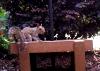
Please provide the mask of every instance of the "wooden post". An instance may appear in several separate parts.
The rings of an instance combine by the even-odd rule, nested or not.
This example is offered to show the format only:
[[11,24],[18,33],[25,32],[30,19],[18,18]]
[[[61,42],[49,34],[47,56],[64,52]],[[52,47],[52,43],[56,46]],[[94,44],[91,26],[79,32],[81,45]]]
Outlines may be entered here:
[[75,42],[74,48],[74,52],[75,62],[75,71],[86,71],[85,66],[85,54],[84,41],[79,41]]
[[30,66],[30,57],[28,52],[27,51],[23,51],[19,53],[19,59],[20,67],[20,71],[31,71]]

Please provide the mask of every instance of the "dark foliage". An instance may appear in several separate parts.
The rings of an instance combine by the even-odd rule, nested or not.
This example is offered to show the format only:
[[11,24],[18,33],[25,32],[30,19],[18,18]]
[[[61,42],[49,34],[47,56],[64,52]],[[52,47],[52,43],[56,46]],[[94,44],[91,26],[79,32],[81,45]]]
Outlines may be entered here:
[[[71,39],[76,39],[80,37],[83,38],[87,38],[95,35],[100,29],[100,23],[99,25],[100,19],[100,1],[98,0],[85,0],[87,1],[83,0],[53,0],[53,9],[54,25],[54,34],[58,34],[57,40],[58,39],[66,39],[64,38]],[[10,11],[9,23],[11,26],[14,25],[21,26],[23,24],[28,23],[30,25],[32,23],[31,21],[42,23],[45,27],[47,31],[47,34],[46,32],[45,37],[49,39],[50,36],[48,36],[50,29],[49,27],[50,27],[49,17],[48,14],[49,14],[48,9],[48,0],[8,0],[2,3],[4,4],[2,6],[8,11]],[[65,37],[66,32],[69,36],[70,35],[69,37]]]

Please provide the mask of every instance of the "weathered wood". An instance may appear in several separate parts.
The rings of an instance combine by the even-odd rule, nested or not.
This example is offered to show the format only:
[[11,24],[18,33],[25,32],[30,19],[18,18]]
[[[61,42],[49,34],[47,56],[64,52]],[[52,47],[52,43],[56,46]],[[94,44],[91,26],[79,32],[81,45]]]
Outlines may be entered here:
[[[93,45],[92,40],[60,40],[58,41],[43,41],[37,42],[33,41],[33,42],[24,43],[24,49],[21,51],[19,51],[19,55],[20,69],[22,71],[31,71],[30,66],[31,68],[30,63],[30,58],[29,53],[41,53],[56,52],[72,52],[73,50],[74,54],[75,62],[74,60],[75,64],[75,71],[86,71],[85,68],[85,51],[92,51],[93,49]],[[10,49],[11,53],[18,54],[18,49],[16,49],[21,47],[17,45],[20,45],[16,43],[17,44],[12,43]]]
[[19,56],[20,68],[21,71],[31,71],[30,68],[30,58],[29,53],[26,52],[28,51],[23,51],[19,53]]
[[75,71],[86,71],[85,68],[85,53],[84,42],[82,41],[78,42],[75,42],[74,50],[74,54],[75,64]]

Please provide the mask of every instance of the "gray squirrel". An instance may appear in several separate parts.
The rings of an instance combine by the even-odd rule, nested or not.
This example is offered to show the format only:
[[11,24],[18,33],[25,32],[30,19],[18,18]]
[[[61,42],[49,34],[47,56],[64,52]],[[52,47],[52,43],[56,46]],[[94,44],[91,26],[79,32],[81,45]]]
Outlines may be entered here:
[[44,34],[45,33],[45,29],[42,25],[38,25],[35,27],[28,27],[30,26],[25,27],[21,30],[19,27],[15,26],[10,27],[9,32],[8,30],[9,39],[12,41],[18,41],[18,42],[22,41],[26,42],[35,41],[39,41],[40,39],[38,35],[40,34]]

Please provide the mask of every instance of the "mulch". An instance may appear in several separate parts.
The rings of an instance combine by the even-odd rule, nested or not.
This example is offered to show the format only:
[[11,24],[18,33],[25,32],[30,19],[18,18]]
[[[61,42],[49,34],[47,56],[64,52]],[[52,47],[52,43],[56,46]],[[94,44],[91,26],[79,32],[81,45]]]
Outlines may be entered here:
[[[19,67],[18,56],[14,54],[4,54],[0,53],[0,71],[19,71]],[[100,71],[100,52],[86,52],[86,71]]]
[[19,66],[18,57],[16,55],[12,54],[4,54],[0,53],[0,71],[19,71]]

